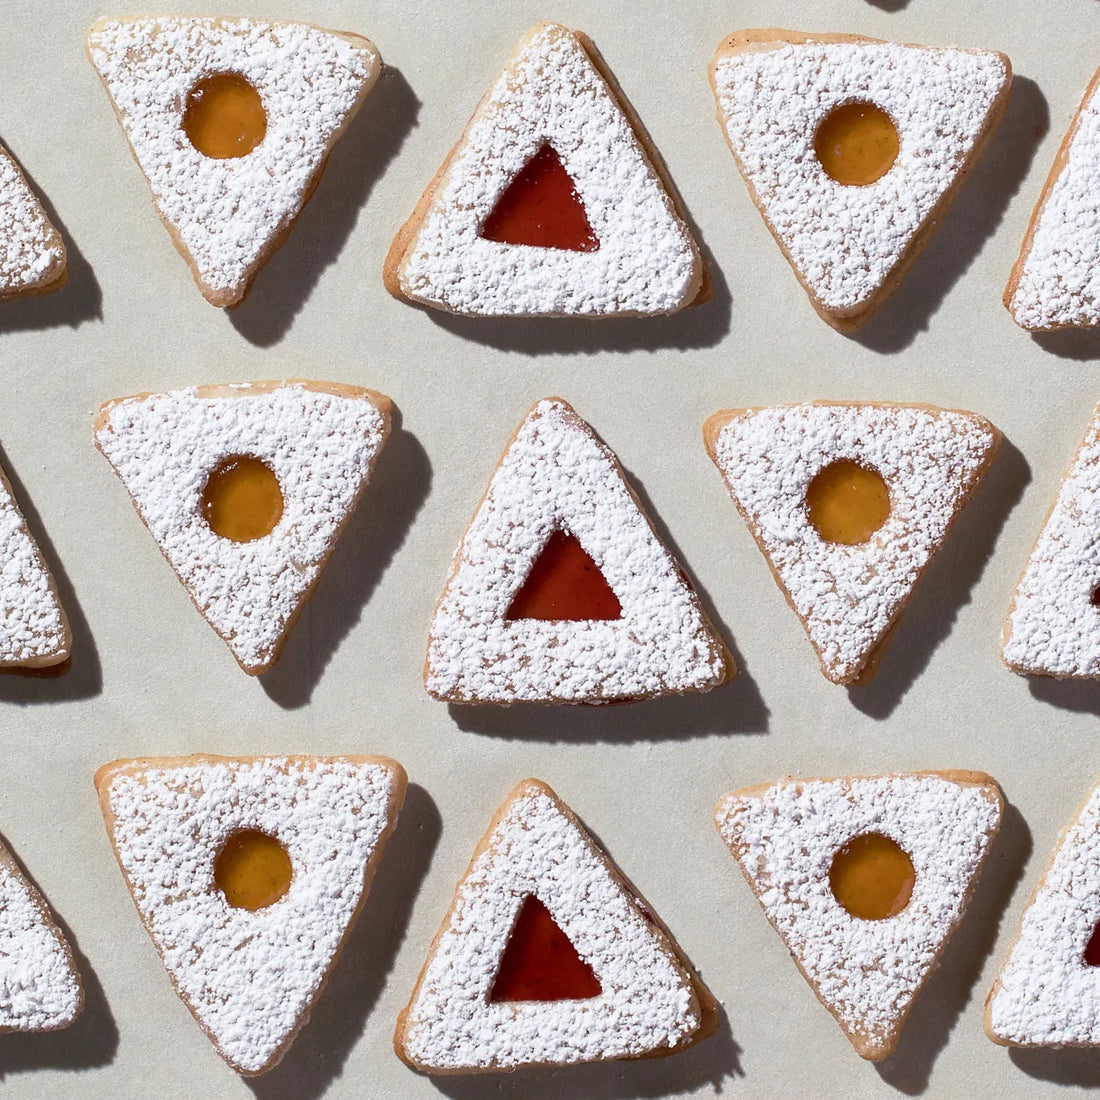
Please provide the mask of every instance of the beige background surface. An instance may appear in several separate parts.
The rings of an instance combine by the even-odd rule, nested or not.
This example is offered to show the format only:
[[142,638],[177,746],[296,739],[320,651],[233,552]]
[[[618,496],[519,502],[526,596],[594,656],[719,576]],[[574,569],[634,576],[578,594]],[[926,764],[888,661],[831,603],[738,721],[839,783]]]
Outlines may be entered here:
[[[241,310],[225,315],[203,302],[162,227],[82,46],[84,29],[105,10],[86,0],[4,0],[0,8],[0,132],[55,210],[72,252],[70,286],[50,298],[0,306],[0,444],[18,494],[59,578],[76,631],[75,667],[64,680],[0,679],[0,826],[80,945],[89,1005],[71,1032],[0,1039],[6,1096],[217,1097],[531,1097],[1049,1095],[1100,1082],[1100,1055],[1011,1055],[983,1038],[980,1006],[1053,838],[1100,772],[1100,687],[1030,683],[1000,666],[996,641],[1013,582],[1100,391],[1100,340],[1073,336],[1041,342],[1016,329],[998,299],[1057,143],[1100,56],[1098,0],[741,0],[737,3],[588,0],[530,3],[303,0],[242,5],[255,14],[299,18],[369,34],[390,67],[335,153],[317,195]],[[131,905],[104,834],[91,782],[95,767],[117,756],[198,752],[385,752],[403,761],[415,786],[362,921],[323,1001],[281,1069],[248,1084],[226,1069],[176,997]],[[665,156],[714,263],[716,300],[668,321],[583,323],[449,321],[390,300],[378,277],[386,246],[523,29],[550,17],[590,32]],[[744,660],[741,678],[709,696],[607,710],[451,710],[427,698],[419,680],[426,625],[453,550],[503,443],[530,401],[553,392],[567,397],[618,453]],[[390,1053],[391,1030],[470,850],[506,789],[526,774],[547,779],[591,826],[669,924],[727,1010],[720,1035],[676,1059],[434,1084],[408,1070]],[[944,226],[895,298],[856,339],[839,336],[817,318],[751,205],[715,121],[704,67],[721,36],[737,28],[770,25],[1004,49],[1019,73],[1006,119]],[[369,385],[392,395],[402,416],[362,507],[275,671],[249,680],[192,607],[91,441],[91,417],[102,399],[141,390],[295,374]],[[1001,781],[1012,808],[966,924],[916,1008],[897,1056],[878,1068],[861,1062],[795,970],[709,823],[714,800],[730,787],[773,777],[936,767],[985,768]],[[874,686],[850,691],[828,684],[700,445],[700,422],[718,407],[816,398],[922,401],[978,410],[1003,428],[1008,444],[908,613]]]

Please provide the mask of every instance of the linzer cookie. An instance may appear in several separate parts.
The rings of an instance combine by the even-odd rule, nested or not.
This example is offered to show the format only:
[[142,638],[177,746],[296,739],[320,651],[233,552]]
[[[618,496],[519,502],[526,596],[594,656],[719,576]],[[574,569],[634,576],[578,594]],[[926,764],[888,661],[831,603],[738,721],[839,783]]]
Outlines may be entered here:
[[462,135],[393,242],[383,270],[387,289],[398,298],[456,313],[512,316],[553,315],[589,317],[668,314],[710,296],[705,266],[658,155],[591,42],[582,34],[547,22],[530,30],[478,107]]
[[200,611],[249,674],[262,673],[276,661],[291,627],[308,599],[366,483],[389,432],[389,399],[373,391],[339,384],[289,381],[207,386],[161,394],[143,394],[104,403],[95,422],[95,442],[123,481],[141,518]]
[[372,43],[359,35],[326,31],[306,24],[244,19],[165,17],[100,20],[87,36],[87,51],[109,94],[137,162],[148,179],[157,210],[206,299],[218,307],[234,306],[244,297],[256,272],[283,241],[319,178],[329,153],[379,75],[382,61]]
[[19,167],[8,151],[0,145],[0,301],[50,292],[61,287],[67,279],[67,251],[61,236],[52,223]]
[[1100,677],[1100,409],[1098,405],[1077,452],[1065,474],[1060,489],[1015,590],[1004,629],[1002,652],[1006,664],[1016,672],[1058,677]]
[[564,803],[543,783],[529,778],[516,786],[496,814],[476,851],[432,946],[409,1003],[399,1018],[394,1043],[398,1055],[416,1069],[436,1075],[510,1069],[526,1065],[559,1065],[673,1054],[712,1034],[717,1024],[717,1005],[663,925]]
[[892,1054],[912,1004],[964,914],[980,868],[1002,819],[1003,801],[996,783],[982,772],[949,771],[863,777],[792,780],[735,791],[719,801],[715,822],[763,909],[822,1004],[831,1012],[861,1057],[878,1061]]
[[83,1008],[83,991],[70,948],[41,895],[27,879],[6,847],[0,843],[0,1032],[32,1032],[57,1030],[71,1025]]
[[396,762],[376,756],[195,757],[123,760],[101,767],[95,778],[109,837],[143,923],[162,958],[175,989],[220,1054],[239,1074],[259,1075],[276,1065],[308,1018],[364,901],[384,846],[395,825],[406,788],[405,772]]
[[1100,1047],[1100,803],[1100,786],[1092,790],[1072,823],[1063,832],[1022,917],[1019,933],[986,1000],[985,1031],[998,1044],[1025,1047]]
[[723,476],[731,495],[815,648],[825,677],[835,683],[865,683],[874,675],[879,659],[925,568],[941,547],[951,525],[989,468],[1002,436],[987,420],[974,414],[925,406],[812,403],[715,413],[704,425],[704,443]]
[[770,29],[740,31],[722,41],[709,68],[720,123],[752,198],[820,315],[837,329],[852,330],[863,324],[899,286],[908,270],[942,220],[966,175],[983,151],[1007,104],[1012,71],[1007,57],[997,52],[896,44],[850,35],[816,35]]
[[612,453],[565,401],[551,397],[533,405],[508,444],[460,546],[430,628],[425,674],[426,689],[437,698],[456,703],[605,703],[715,688],[736,675],[734,660],[704,612],[681,567],[658,538]]

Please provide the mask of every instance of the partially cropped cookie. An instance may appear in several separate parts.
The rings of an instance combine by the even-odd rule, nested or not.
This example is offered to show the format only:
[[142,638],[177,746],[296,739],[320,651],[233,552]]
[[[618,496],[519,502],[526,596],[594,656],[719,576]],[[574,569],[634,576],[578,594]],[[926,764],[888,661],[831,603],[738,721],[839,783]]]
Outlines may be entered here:
[[397,1054],[416,1069],[433,1074],[455,1074],[674,1054],[711,1034],[717,1025],[717,1005],[661,922],[565,804],[545,783],[527,778],[511,791],[479,844],[432,945],[409,1003],[399,1018],[394,1043]]
[[544,315],[593,317],[668,314],[709,296],[705,265],[656,150],[586,35],[546,22],[530,30],[475,111],[464,132],[392,244],[383,271],[390,293],[412,302],[460,314],[525,316]]
[[962,918],[979,870],[1002,820],[1003,801],[996,783],[984,773],[952,771],[822,779],[786,780],[732,792],[718,803],[715,822],[763,909],[822,1004],[829,1010],[861,1057],[878,1061],[892,1054],[912,1005]]
[[60,288],[66,282],[68,269],[65,244],[13,157],[4,147],[0,145],[0,301],[46,293]]
[[243,669],[250,674],[262,673],[277,660],[287,636],[314,587],[365,486],[389,432],[389,399],[373,391],[339,384],[293,380],[206,386],[160,394],[141,394],[104,403],[95,422],[95,442],[124,483],[141,518],[203,616],[227,644]]
[[704,441],[742,515],[819,657],[823,674],[834,683],[866,683],[875,673],[880,657],[925,568],[940,549],[953,522],[986,473],[1000,444],[1001,434],[985,418],[968,412],[894,404],[830,404],[825,402],[717,412],[704,424]]
[[305,24],[242,18],[159,17],[99,20],[87,34],[87,51],[109,94],[134,155],[150,185],[157,210],[205,298],[218,307],[234,306],[245,296],[256,272],[282,243],[319,178],[328,155],[381,72],[381,58],[372,43],[359,35],[328,31]]
[[658,537],[611,451],[565,401],[550,397],[533,405],[508,443],[459,548],[430,627],[425,673],[426,688],[436,698],[455,703],[609,703],[715,688],[737,674],[734,659],[706,615],[682,568]]
[[899,286],[911,265],[939,225],[965,176],[984,150],[1007,105],[1012,71],[1007,57],[993,51],[903,45],[851,35],[817,35],[770,29],[735,32],[721,43],[709,68],[720,123],[752,198],[820,315],[837,329],[852,330],[863,324]]

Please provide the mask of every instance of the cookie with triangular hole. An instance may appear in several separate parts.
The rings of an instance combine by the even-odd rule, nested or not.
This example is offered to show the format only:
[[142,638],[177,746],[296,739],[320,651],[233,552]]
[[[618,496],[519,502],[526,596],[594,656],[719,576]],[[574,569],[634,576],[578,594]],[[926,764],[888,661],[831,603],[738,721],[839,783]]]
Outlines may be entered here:
[[989,1038],[1001,1045],[1021,1047],[1100,1047],[1100,785],[1089,793],[1072,821],[1064,829],[1022,915],[1019,930],[985,1002],[985,1030]]
[[177,248],[189,264],[201,294],[213,305],[231,308],[244,298],[257,271],[285,240],[297,216],[318,183],[328,155],[379,76],[382,64],[376,47],[361,35],[324,30],[308,24],[247,18],[198,18],[171,16],[100,19],[87,34],[87,53],[105,86],[135,158],[151,187],[154,204]]
[[0,145],[0,301],[48,293],[60,288],[67,280],[68,270],[66,246],[19,166],[7,149]]
[[407,784],[405,772],[394,760],[375,756],[195,757],[118,760],[99,769],[94,778],[109,837],[142,922],[161,957],[174,988],[223,1059],[241,1075],[260,1075],[277,1064],[309,1017],[366,898],[384,847],[396,824]]
[[458,550],[430,626],[425,671],[425,686],[434,697],[452,703],[611,703],[715,688],[736,675],[735,660],[705,613],[683,569],[660,540],[612,452],[564,400],[548,397],[531,407],[507,445]]
[[389,433],[391,401],[375,391],[337,383],[290,380],[204,386],[158,394],[147,393],[105,402],[93,425],[96,445],[113,466],[131,496],[135,508],[202,615],[227,644],[243,670],[255,676],[276,662],[288,635],[315,586],[366,484]]
[[944,217],[961,184],[986,147],[1006,107],[1012,76],[1008,58],[994,51],[930,47],[886,42],[861,36],[766,29],[741,31],[724,38],[711,62],[710,77],[717,104],[718,119],[752,199],[821,317],[844,332],[863,325],[896,289]]
[[476,109],[468,125],[393,242],[384,266],[384,283],[392,295],[414,303],[458,314],[525,316],[647,316],[667,314],[710,298],[710,285],[705,263],[686,221],[682,205],[660,157],[592,42],[583,34],[550,22],[530,29]]
[[990,467],[1002,436],[987,419],[973,413],[923,405],[817,403],[722,411],[711,416],[703,427],[704,443],[784,594],[806,630],[827,679],[839,684],[866,683],[873,677],[886,646],[923,572],[943,545],[951,527]]
[[759,903],[821,1003],[829,1010],[861,1057],[877,1061],[892,1054],[914,1001],[961,920],[1003,814],[1003,800],[996,782],[983,772],[945,771],[858,777],[788,779],[734,791],[719,800],[715,821]]
[[409,1003],[399,1017],[394,1042],[397,1055],[416,1070],[439,1075],[509,1070],[530,1065],[561,1065],[675,1054],[713,1033],[718,1019],[717,1005],[663,924],[568,807],[544,782],[527,778],[511,791],[481,840],[429,951]]

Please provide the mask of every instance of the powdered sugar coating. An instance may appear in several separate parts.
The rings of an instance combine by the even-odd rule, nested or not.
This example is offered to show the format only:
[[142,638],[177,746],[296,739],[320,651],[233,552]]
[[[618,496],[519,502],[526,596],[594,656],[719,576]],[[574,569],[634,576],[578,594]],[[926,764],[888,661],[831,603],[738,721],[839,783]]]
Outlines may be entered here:
[[[286,631],[319,575],[389,433],[387,416],[369,391],[328,392],[314,384],[259,383],[220,388],[214,397],[195,389],[123,399],[105,406],[96,429],[96,443],[122,479],[147,527],[198,607],[247,671],[262,671],[276,660]],[[276,476],[283,494],[283,515],[270,534],[245,544],[215,535],[202,514],[202,493],[209,475],[224,458],[242,453],[265,460]]]
[[[662,545],[630,491],[613,454],[564,401],[549,399],[538,402],[525,418],[501,460],[456,555],[456,563],[431,623],[425,680],[434,696],[456,702],[594,702],[713,688],[734,674],[732,659],[706,619],[697,598],[668,550]],[[600,569],[622,606],[622,618],[610,621],[506,620],[507,611],[553,531],[563,529],[575,536]]]
[[1100,405],[1089,424],[1080,447],[1062,483],[1050,515],[1034,547],[1016,589],[1005,628],[1003,659],[1018,672],[1065,676],[1100,677],[1100,616],[1090,599],[1100,582]]
[[[987,420],[974,414],[921,406],[804,404],[736,412],[720,430],[710,449],[733,498],[769,561],[820,657],[824,674],[835,682],[847,682],[859,675],[903,608],[921,574],[945,537],[948,527],[984,473],[999,443],[999,434]],[[876,470],[886,482],[890,497],[890,515],[868,542],[854,545],[827,542],[811,524],[804,500],[809,484],[824,467],[843,458]]]
[[[718,804],[716,819],[720,833],[736,857],[767,915],[818,995],[865,1057],[881,1057],[892,1049],[910,1006],[962,915],[972,883],[1000,822],[1003,806],[992,779],[977,787],[931,773],[780,782],[766,789],[731,793]],[[908,906],[892,919],[866,920],[852,916],[835,900],[828,877],[836,851],[848,841],[867,832],[885,835],[902,847],[912,860],[916,879]]]
[[[718,53],[712,71],[720,118],[740,168],[765,218],[804,283],[825,312],[850,316],[868,305],[903,258],[942,197],[963,169],[1011,76],[1004,57],[993,52],[863,41],[786,43]],[[817,127],[830,110],[849,101],[871,101],[892,117],[901,145],[894,166],[874,183],[864,186],[842,185],[826,174],[813,150]]]
[[[407,298],[460,313],[523,315],[568,314],[592,315],[669,313],[691,303],[698,292],[703,264],[690,232],[678,213],[626,115],[577,36],[562,26],[542,24],[530,33],[478,108],[443,175],[431,203],[399,266],[400,289]],[[583,203],[600,249],[589,253],[496,242],[479,237],[481,227],[509,183],[547,141],[555,148]]]
[[7,850],[0,844],[0,1031],[39,1031],[60,1029],[71,1024],[81,1010],[83,1003],[81,984],[69,948],[37,890],[28,882]]
[[[364,896],[366,875],[382,840],[396,818],[405,778],[394,762],[348,758],[271,758],[200,760],[194,763],[127,765],[105,779],[105,801],[112,840],[139,913],[162,958],[177,991],[225,1059],[241,1073],[261,1073],[275,1063],[304,1022]],[[288,850],[294,875],[287,894],[267,908],[252,911],[230,907],[214,880],[215,856],[233,832],[254,828],[276,838]]]
[[[301,209],[309,188],[336,138],[380,73],[381,59],[367,39],[324,31],[305,24],[242,19],[164,17],[103,21],[88,36],[88,52],[111,96],[138,163],[149,180],[155,204],[193,267],[201,290],[217,305],[231,305],[243,296],[254,272]],[[257,89],[268,119],[264,140],[247,156],[223,159],[207,158],[192,145],[181,125],[188,92],[199,79],[220,72],[240,73]]]
[[44,289],[57,282],[66,270],[67,258],[64,242],[50,221],[23,174],[7,150],[0,146],[0,299]]
[[[691,1042],[704,1020],[691,979],[666,938],[590,838],[546,786],[527,780],[510,795],[461,884],[397,1033],[399,1053],[419,1068],[446,1071],[507,1068],[538,1063],[566,1064],[670,1052]],[[528,894],[539,898],[603,987],[600,996],[579,1000],[488,1003],[488,996],[519,909]]]

